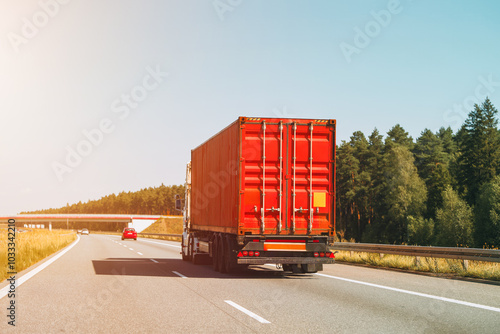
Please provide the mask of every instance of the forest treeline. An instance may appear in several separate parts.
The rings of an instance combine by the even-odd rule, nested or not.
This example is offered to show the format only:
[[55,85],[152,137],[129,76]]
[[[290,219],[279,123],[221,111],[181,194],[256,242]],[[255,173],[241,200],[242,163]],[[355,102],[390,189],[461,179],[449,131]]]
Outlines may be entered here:
[[48,209],[21,213],[56,214],[142,214],[165,215],[178,215],[181,213],[175,210],[175,202],[174,197],[178,194],[184,196],[184,185],[178,185],[166,186],[162,184],[158,187],[153,187],[145,188],[135,192],[122,192],[117,195],[113,194],[103,197],[97,200],[90,200],[84,203],[80,202],[60,208]]
[[500,247],[500,132],[498,128],[497,111],[488,97],[481,105],[475,105],[460,129],[455,133],[449,128],[441,128],[435,133],[426,128],[415,141],[400,125],[394,126],[384,138],[376,129],[367,137],[361,132],[354,132],[349,141],[343,141],[337,148],[337,213],[337,230],[345,238],[363,242],[378,243],[475,247]]

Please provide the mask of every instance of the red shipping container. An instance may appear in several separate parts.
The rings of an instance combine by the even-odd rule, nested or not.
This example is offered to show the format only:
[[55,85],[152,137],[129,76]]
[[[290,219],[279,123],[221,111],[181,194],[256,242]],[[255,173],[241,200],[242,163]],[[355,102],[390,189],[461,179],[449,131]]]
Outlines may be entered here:
[[241,117],[191,152],[191,210],[189,219],[192,229],[202,231],[221,232],[239,235],[316,235],[333,236],[335,232],[335,142],[336,124],[335,120],[264,118],[251,118]]

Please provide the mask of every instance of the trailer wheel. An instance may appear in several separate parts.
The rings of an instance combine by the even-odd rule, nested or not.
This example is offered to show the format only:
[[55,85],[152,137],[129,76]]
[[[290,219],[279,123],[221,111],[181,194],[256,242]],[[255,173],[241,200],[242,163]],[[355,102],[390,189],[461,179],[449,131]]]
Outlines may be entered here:
[[227,256],[227,252],[226,250],[227,248],[224,235],[220,235],[218,238],[219,243],[218,252],[218,262],[219,260],[218,268],[221,273],[226,273],[227,271],[226,264],[225,264]]
[[234,272],[236,270],[237,266],[237,262],[236,255],[233,251],[234,248],[235,250],[235,243],[233,239],[229,236],[226,236],[224,245],[225,245],[225,257],[224,262],[225,272],[230,273]]
[[213,238],[212,247],[212,264],[213,268],[215,271],[219,271],[219,241],[217,235]]

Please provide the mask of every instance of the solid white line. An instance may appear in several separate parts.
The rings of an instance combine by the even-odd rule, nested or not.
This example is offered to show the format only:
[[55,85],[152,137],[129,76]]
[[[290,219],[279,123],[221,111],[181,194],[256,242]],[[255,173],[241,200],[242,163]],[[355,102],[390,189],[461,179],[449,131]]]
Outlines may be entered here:
[[[16,278],[16,288],[50,265],[58,259],[72,248],[80,241],[80,238],[77,234],[77,239],[71,244],[64,249],[58,254],[42,264],[25,274],[19,278]],[[0,290],[0,299],[6,296],[10,288],[10,285],[8,285]]]
[[155,263],[160,263],[154,259],[150,259],[151,261]]
[[176,271],[172,271],[173,273],[181,277],[182,278],[189,278],[185,276]]
[[152,241],[141,239],[141,241],[152,243],[158,244],[162,245],[167,246],[178,248],[181,248],[181,246],[177,245],[173,245],[165,243],[163,243]]
[[144,255],[140,252],[137,252],[137,254],[142,255]]
[[253,318],[262,323],[270,323],[270,322],[254,313],[231,301],[232,300],[225,300],[225,302],[232,306],[248,315]]
[[345,278],[327,275],[325,274],[316,273],[316,275],[331,278],[349,282],[369,286],[384,289],[397,292],[428,298],[442,301],[462,305],[482,309],[496,312],[500,312],[500,308],[492,307],[479,304],[462,301],[444,297],[437,296],[406,290],[395,288],[385,286],[376,284],[359,281]]

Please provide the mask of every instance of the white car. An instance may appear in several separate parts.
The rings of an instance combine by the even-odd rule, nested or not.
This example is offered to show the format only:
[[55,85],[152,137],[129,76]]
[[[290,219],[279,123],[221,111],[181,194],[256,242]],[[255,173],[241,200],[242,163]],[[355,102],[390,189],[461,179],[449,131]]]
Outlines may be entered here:
[[81,230],[81,234],[84,235],[84,234],[89,235],[89,230],[85,228]]

